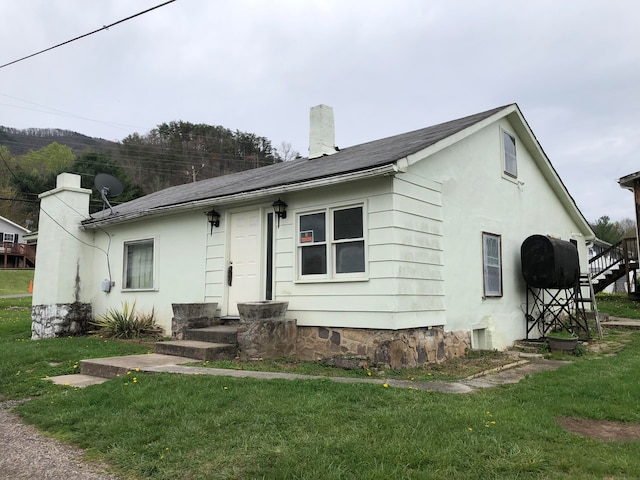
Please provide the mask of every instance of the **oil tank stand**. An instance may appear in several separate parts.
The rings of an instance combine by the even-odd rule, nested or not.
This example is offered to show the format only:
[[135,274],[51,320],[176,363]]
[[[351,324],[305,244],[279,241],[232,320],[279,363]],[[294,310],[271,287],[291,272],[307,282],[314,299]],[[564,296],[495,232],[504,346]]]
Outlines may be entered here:
[[575,287],[558,289],[532,287],[527,284],[526,313],[526,339],[530,339],[531,333],[537,329],[538,335],[543,337],[550,331],[558,329],[568,331],[583,339],[590,339],[590,334],[584,304],[580,307],[580,302],[582,298],[580,294],[580,284],[576,283]]

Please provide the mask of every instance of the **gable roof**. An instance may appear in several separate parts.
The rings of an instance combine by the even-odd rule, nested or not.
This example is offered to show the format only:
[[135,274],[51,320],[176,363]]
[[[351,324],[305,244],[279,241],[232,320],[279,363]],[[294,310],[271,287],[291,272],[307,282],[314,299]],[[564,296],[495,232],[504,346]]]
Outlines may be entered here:
[[93,214],[92,218],[82,222],[87,228],[129,221],[144,216],[164,214],[183,209],[191,209],[196,207],[209,208],[214,205],[221,205],[242,199],[260,198],[268,195],[275,196],[284,192],[355,179],[398,172],[400,160],[406,159],[419,152],[422,157],[454,143],[502,117],[509,116],[516,130],[562,203],[582,229],[587,238],[594,236],[590,226],[580,211],[540,146],[516,104],[511,104],[425,128],[345,148],[334,154],[313,159],[303,158],[168,188],[119,205],[114,208],[114,215],[107,210]]
[[11,226],[18,230],[24,234],[30,233],[30,230],[17,224],[14,222],[6,218],[7,217],[0,216],[0,227],[3,222],[5,222]]
[[398,160],[424,149],[497,113],[507,107],[499,107],[487,111],[418,130],[381,139],[342,149],[334,154],[313,159],[303,158],[172,187],[155,192],[117,206],[113,215],[107,210],[93,214],[92,218],[82,222],[89,227],[93,224],[111,224],[179,206],[210,200],[209,204],[226,197],[316,181],[330,179],[337,181],[342,177],[359,172],[370,171],[391,165]]

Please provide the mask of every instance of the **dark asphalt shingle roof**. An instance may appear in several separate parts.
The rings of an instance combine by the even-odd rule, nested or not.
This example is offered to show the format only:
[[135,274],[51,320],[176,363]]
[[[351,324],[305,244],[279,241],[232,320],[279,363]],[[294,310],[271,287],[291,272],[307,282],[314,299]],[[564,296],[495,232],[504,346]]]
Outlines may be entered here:
[[[503,106],[483,112],[422,129],[381,139],[350,147],[345,148],[332,155],[311,159],[304,158],[222,176],[182,185],[171,187],[119,205],[115,209],[115,214],[111,217],[108,210],[93,215],[95,220],[105,219],[107,215],[112,221],[120,217],[201,200],[214,199],[231,195],[325,178],[366,170],[387,165],[426,148],[493,115],[508,106]],[[93,220],[86,220],[85,224],[91,224]]]

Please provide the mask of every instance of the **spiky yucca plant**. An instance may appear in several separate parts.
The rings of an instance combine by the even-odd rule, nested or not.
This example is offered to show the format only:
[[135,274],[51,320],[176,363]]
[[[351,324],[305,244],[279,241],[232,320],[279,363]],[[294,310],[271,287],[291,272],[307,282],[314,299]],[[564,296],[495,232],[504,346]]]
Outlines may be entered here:
[[136,312],[136,301],[131,305],[126,301],[122,303],[122,309],[110,308],[104,315],[98,316],[91,324],[97,328],[95,332],[109,338],[129,339],[145,337],[156,337],[160,336],[162,331],[155,323],[154,309],[148,314],[141,314]]

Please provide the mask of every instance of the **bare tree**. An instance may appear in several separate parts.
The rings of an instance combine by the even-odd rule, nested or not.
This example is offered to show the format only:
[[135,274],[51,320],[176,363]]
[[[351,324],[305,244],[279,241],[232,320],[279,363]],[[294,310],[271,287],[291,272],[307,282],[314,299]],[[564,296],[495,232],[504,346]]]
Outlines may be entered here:
[[301,157],[300,153],[292,149],[291,143],[282,141],[279,148],[274,148],[277,158],[284,162],[296,159]]

